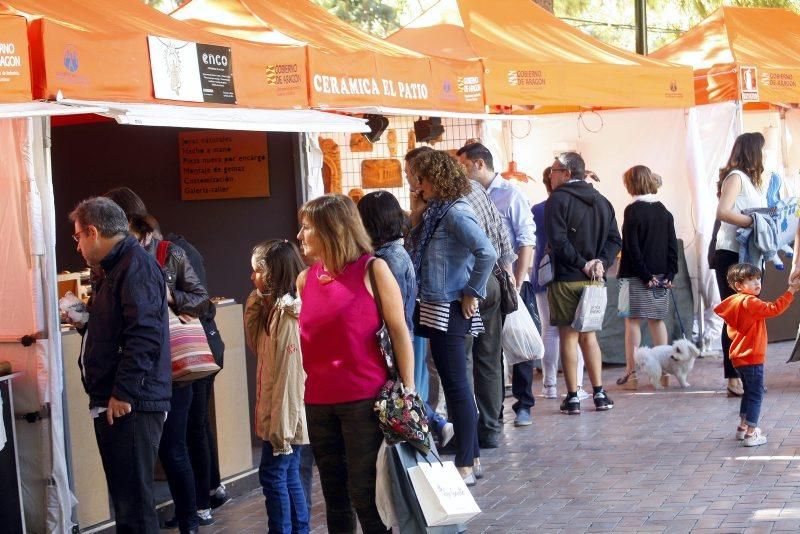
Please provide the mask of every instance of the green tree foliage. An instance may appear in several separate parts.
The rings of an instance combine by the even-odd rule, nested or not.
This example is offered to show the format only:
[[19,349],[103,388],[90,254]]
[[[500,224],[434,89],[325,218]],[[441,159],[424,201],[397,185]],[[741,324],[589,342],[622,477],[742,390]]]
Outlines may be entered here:
[[[800,13],[800,0],[679,0],[672,2],[660,0],[647,0],[648,50],[653,51],[670,42],[709,15],[721,5],[727,5],[743,7],[773,7],[786,8]],[[589,34],[609,44],[631,51],[635,50],[634,2],[630,0],[554,0],[554,10],[555,14]]]
[[384,37],[400,27],[400,16],[408,6],[407,0],[382,1],[378,0],[312,0],[317,4],[323,7],[341,19],[355,26],[364,31],[380,37]]

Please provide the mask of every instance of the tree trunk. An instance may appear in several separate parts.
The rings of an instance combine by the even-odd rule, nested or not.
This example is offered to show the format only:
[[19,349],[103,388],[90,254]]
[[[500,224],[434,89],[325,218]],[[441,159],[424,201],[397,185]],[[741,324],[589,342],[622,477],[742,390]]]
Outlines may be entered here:
[[543,8],[552,13],[554,12],[553,0],[533,0],[536,4]]

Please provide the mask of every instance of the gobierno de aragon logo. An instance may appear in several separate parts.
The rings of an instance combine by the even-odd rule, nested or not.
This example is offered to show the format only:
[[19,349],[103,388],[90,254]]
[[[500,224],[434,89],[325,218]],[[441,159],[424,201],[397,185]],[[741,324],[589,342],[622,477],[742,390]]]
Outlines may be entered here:
[[68,72],[73,73],[78,72],[79,66],[79,58],[77,49],[72,45],[66,45],[64,50],[63,61],[63,65]]

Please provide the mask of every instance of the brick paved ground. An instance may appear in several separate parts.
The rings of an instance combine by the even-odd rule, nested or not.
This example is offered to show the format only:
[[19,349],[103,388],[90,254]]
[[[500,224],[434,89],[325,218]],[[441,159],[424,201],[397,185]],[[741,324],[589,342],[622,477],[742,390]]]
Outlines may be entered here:
[[[558,413],[558,401],[537,398],[532,427],[516,429],[507,421],[500,448],[481,452],[487,475],[472,491],[483,512],[468,525],[470,532],[757,532],[800,531],[800,378],[797,364],[785,364],[791,343],[771,344],[766,383],[769,389],[764,402],[761,426],[769,442],[757,448],[742,448],[734,438],[739,399],[726,397],[720,358],[698,360],[687,390],[656,392],[648,385],[636,392],[620,390],[613,382],[621,373],[620,368],[607,368],[603,373],[617,407],[609,413],[594,413],[591,402],[584,401],[584,414],[569,417]],[[261,494],[255,491],[217,510],[218,524],[202,529],[206,532],[264,532],[266,519]],[[317,479],[314,482],[313,532],[325,532],[324,509]]]

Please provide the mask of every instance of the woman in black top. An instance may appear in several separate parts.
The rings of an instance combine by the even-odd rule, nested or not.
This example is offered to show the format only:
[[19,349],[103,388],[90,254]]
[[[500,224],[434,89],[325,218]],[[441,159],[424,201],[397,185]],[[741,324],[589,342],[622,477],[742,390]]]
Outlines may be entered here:
[[678,252],[673,216],[656,198],[655,193],[662,184],[661,177],[644,166],[638,165],[627,170],[623,176],[625,187],[633,197],[633,202],[625,208],[622,230],[622,249],[618,275],[620,285],[619,306],[619,315],[625,319],[626,373],[616,381],[620,385],[627,383],[633,388],[637,386],[633,356],[641,341],[641,321],[647,319],[653,345],[667,345],[668,339],[664,319],[669,315],[669,297],[668,292],[678,268]]

